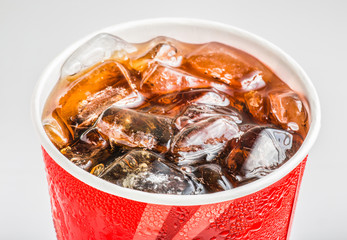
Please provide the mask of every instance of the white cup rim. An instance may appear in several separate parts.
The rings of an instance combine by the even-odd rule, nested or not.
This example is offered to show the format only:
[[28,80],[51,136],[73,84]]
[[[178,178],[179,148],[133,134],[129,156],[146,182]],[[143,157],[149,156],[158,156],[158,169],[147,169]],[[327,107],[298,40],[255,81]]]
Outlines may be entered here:
[[[60,166],[73,176],[92,187],[112,195],[146,203],[165,205],[185,206],[210,204],[232,200],[257,192],[273,184],[281,179],[288,174],[304,160],[312,146],[316,140],[319,132],[321,121],[321,113],[319,99],[315,89],[311,81],[303,69],[289,55],[273,44],[266,40],[244,30],[228,25],[216,22],[196,19],[178,18],[156,18],[123,23],[115,25],[102,29],[87,36],[73,44],[56,57],[47,67],[44,71],[37,84],[32,97],[32,107],[31,112],[33,121],[40,138],[42,146],[53,159]],[[138,191],[118,186],[98,178],[76,166],[58,151],[49,139],[42,126],[41,118],[42,108],[42,94],[45,88],[45,83],[53,69],[57,67],[57,62],[60,62],[72,53],[76,48],[96,34],[102,32],[112,32],[144,26],[155,26],[160,24],[177,25],[205,26],[238,35],[255,42],[275,54],[279,55],[287,64],[293,70],[300,76],[300,80],[304,87],[309,90],[306,96],[310,100],[311,122],[310,129],[304,143],[295,155],[278,169],[266,176],[258,180],[243,186],[226,191],[209,194],[199,195],[178,195],[156,194]]]

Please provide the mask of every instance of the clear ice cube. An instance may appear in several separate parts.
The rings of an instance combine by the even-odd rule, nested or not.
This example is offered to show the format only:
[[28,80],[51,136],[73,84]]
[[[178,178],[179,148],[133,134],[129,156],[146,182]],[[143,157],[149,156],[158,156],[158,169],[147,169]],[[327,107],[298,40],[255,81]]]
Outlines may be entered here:
[[142,54],[139,53],[140,56],[134,57],[130,60],[130,66],[134,69],[141,72],[148,68],[149,65],[154,62],[158,62],[165,65],[173,67],[179,67],[181,64],[183,58],[181,54],[176,46],[180,44],[175,40],[170,38],[164,37],[157,37],[148,42],[144,44],[145,49]]
[[89,67],[94,65],[99,62],[102,62],[103,60],[112,58],[119,61],[125,61],[127,58],[127,54],[136,51],[136,47],[127,42],[120,38],[110,34],[104,33],[100,33],[89,40],[75,51],[65,62],[62,67],[61,72],[61,78],[69,75],[73,75]]
[[245,110],[249,112],[256,121],[260,122],[265,123],[269,121],[269,117],[268,100],[265,96],[265,93],[262,91],[250,91],[244,94],[245,107]]
[[134,97],[139,95],[137,92],[130,76],[126,69],[120,64],[112,60],[108,60],[93,67],[92,69],[69,78],[68,81],[61,80],[63,85],[67,81],[69,84],[65,91],[63,96],[59,100],[59,104],[61,107],[62,117],[68,124],[77,126],[80,128],[84,128],[89,127],[104,110],[111,105],[119,101],[126,99],[133,99]]
[[51,114],[44,112],[45,119],[43,125],[48,135],[53,137],[55,145],[61,148],[75,141],[79,135],[92,126],[101,113],[111,105],[119,102],[122,106],[129,107],[135,106],[143,102],[142,97],[135,88],[133,81],[126,69],[119,63],[112,60],[107,60],[94,66],[85,71],[69,77],[60,79],[58,83],[62,88],[58,91],[53,92],[51,97],[62,96],[52,103],[56,105],[56,107]]
[[177,129],[181,129],[190,125],[191,124],[196,123],[200,121],[205,120],[212,117],[222,117],[230,120],[238,124],[242,123],[242,118],[241,114],[234,109],[227,107],[223,107],[210,105],[192,104],[191,103],[175,120],[175,125]]
[[189,105],[199,105],[208,104],[212,106],[226,106],[229,104],[229,100],[222,94],[214,90],[210,89],[205,89],[201,90],[193,90],[181,92],[176,92],[155,97],[138,108],[137,110],[148,113],[170,116],[171,117],[177,117],[189,107]]
[[272,117],[285,129],[289,131],[293,131],[298,132],[304,135],[307,131],[309,123],[309,116],[303,103],[300,98],[296,93],[292,91],[279,90],[277,91],[271,91],[269,94],[270,109]]
[[192,75],[182,70],[166,66],[156,63],[154,63],[144,72],[142,81],[141,82],[141,89],[146,92],[153,94],[166,94],[174,92],[185,91],[193,89],[210,88],[213,84],[211,81],[201,78]]
[[239,79],[239,81],[241,85],[241,90],[246,92],[260,89],[264,88],[266,86],[266,82],[264,81],[262,72],[257,70],[244,75],[243,77]]
[[240,140],[233,148],[226,160],[225,164],[229,170],[229,174],[233,177],[236,182],[243,182],[252,179],[256,179],[266,175],[278,167],[284,162],[294,155],[295,151],[292,149],[297,149],[298,145],[302,143],[302,139],[298,138],[299,137],[286,131],[268,127],[251,127],[248,131],[241,136]]
[[251,64],[250,62],[246,61],[247,56],[240,55],[235,49],[219,43],[213,42],[211,43],[205,44],[187,56],[187,62],[188,66],[197,72],[201,76],[205,76],[222,82],[235,88],[241,88],[242,86],[238,79],[240,79],[244,76],[255,70],[256,70],[256,66]]
[[207,90],[197,90],[201,93],[194,99],[191,99],[190,102],[200,104],[204,104],[218,106],[226,106],[230,105],[230,100],[222,93],[216,91],[216,90],[209,89]]
[[217,164],[206,164],[199,166],[195,169],[194,174],[205,187],[207,191],[212,193],[232,189],[233,187],[231,183],[223,173],[222,170],[221,166]]
[[72,142],[73,140],[73,131],[70,126],[65,122],[61,116],[61,110],[56,109],[43,120],[43,127],[46,133],[49,137],[55,146],[56,146],[60,149],[66,146]]
[[168,149],[173,135],[173,131],[171,126],[172,122],[172,119],[167,117],[139,112],[134,110],[120,108],[116,106],[112,106],[104,111],[96,123],[96,127],[100,133],[107,137],[112,145],[135,148],[136,147],[159,151],[165,153]]
[[272,170],[276,168],[284,162],[289,156],[287,156],[286,151],[292,147],[293,136],[289,133],[285,131],[274,129],[266,129],[260,132],[253,146],[253,148],[250,152],[248,157],[242,167],[241,171],[246,178],[256,177],[260,177],[266,175]]
[[230,140],[239,138],[240,134],[238,126],[231,118],[218,116],[219,117],[211,117],[189,125],[181,130],[174,138],[171,149],[171,152],[173,156],[173,160],[179,165],[189,165],[198,163],[211,162],[215,160],[218,155],[222,152],[227,144]]
[[138,108],[136,110],[147,113],[159,115],[164,115],[170,117],[175,117],[181,113],[186,107],[188,103],[187,100],[187,95],[189,94],[183,93],[170,93],[172,94],[167,94],[163,95],[153,98],[149,101],[142,105]]
[[93,167],[99,162],[103,161],[109,157],[111,152],[110,146],[108,142],[95,128],[91,128],[84,132],[76,142],[70,146],[61,149],[61,153],[63,154],[78,166],[86,170],[90,170]]
[[128,153],[114,160],[99,176],[104,179],[111,182],[124,187],[153,193],[174,194],[193,194],[199,191],[191,180],[181,171],[176,167],[168,162],[159,155],[149,151],[141,150],[133,150]]

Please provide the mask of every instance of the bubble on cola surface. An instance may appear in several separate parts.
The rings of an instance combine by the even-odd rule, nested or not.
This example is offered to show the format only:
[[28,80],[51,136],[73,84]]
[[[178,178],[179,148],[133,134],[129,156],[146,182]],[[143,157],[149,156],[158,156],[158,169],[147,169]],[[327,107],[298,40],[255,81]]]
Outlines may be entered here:
[[89,40],[77,49],[65,62],[62,67],[61,72],[61,77],[75,74],[106,59],[114,58],[120,61],[123,61],[127,59],[127,54],[134,52],[137,50],[135,46],[127,42],[120,38],[110,34],[106,33],[100,33]]
[[197,185],[193,181],[174,165],[168,162],[158,154],[144,150],[133,150],[123,156],[116,158],[99,176],[106,180],[121,186],[137,190],[154,193],[177,194],[195,194],[201,192],[203,187]]

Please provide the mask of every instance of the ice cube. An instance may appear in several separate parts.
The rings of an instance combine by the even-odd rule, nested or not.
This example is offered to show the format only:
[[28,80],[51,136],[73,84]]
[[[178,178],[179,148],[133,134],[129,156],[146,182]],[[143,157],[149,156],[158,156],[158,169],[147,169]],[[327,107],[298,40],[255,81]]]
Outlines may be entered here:
[[92,126],[99,115],[104,110],[111,105],[116,102],[127,99],[136,99],[140,101],[142,98],[135,88],[135,83],[126,68],[121,64],[113,60],[106,60],[72,76],[62,77],[59,81],[55,89],[50,96],[49,106],[46,106],[43,116],[45,129],[48,135],[53,137],[55,145],[61,148],[73,142],[81,132],[83,132]]
[[181,111],[185,109],[185,108],[188,103],[186,97],[187,94],[180,92],[181,93],[176,92],[178,93],[174,93],[162,95],[153,98],[138,108],[136,110],[147,113],[158,115],[164,115],[168,117],[176,117]]
[[143,77],[141,84],[141,89],[146,92],[153,94],[166,94],[174,92],[184,91],[194,89],[208,88],[213,85],[211,81],[201,78],[196,77],[184,71],[174,68],[166,66],[156,63],[154,63],[144,72]]
[[66,146],[73,141],[73,132],[70,126],[61,118],[60,113],[62,111],[56,109],[43,120],[43,126],[46,133],[55,146],[56,146],[60,149]]
[[110,146],[107,140],[94,128],[90,128],[82,134],[78,140],[70,146],[61,149],[61,153],[63,154],[78,166],[86,170],[89,170],[97,164],[108,158],[110,156],[111,152]]
[[170,38],[164,37],[157,37],[148,42],[144,44],[145,51],[141,56],[130,59],[130,66],[134,69],[141,72],[148,68],[149,65],[154,62],[158,62],[165,65],[173,67],[177,67],[181,65],[182,58],[181,54],[176,46],[180,44],[175,40]]
[[203,164],[205,165],[198,166],[194,172],[196,177],[199,179],[209,192],[217,192],[232,189],[233,187],[231,183],[223,173],[222,170],[221,166],[220,166],[216,164]]
[[213,89],[210,89],[206,90],[197,90],[200,94],[195,98],[190,100],[190,102],[194,103],[211,105],[218,106],[226,106],[230,105],[230,100],[224,94]]
[[245,101],[244,105],[246,106],[245,110],[248,111],[257,122],[266,123],[269,121],[269,113],[268,100],[264,92],[262,91],[251,91],[244,94],[244,101]]
[[109,138],[110,144],[127,147],[137,147],[164,152],[168,150],[173,135],[173,131],[171,126],[172,122],[172,119],[163,116],[144,113],[129,109],[124,109],[116,106],[112,106],[104,111],[96,124],[98,131]]
[[239,138],[240,133],[237,124],[230,118],[218,116],[219,117],[211,117],[189,125],[181,130],[174,138],[171,149],[171,152],[173,156],[173,160],[179,165],[189,165],[198,163],[211,162],[223,151],[226,145],[230,140]]
[[266,129],[261,131],[258,136],[248,157],[242,167],[241,171],[246,178],[255,177],[260,177],[267,174],[272,170],[276,168],[284,162],[284,161],[290,157],[286,155],[286,151],[292,147],[293,136],[289,133],[285,131],[281,130],[273,129]]
[[231,151],[225,162],[229,170],[229,173],[233,176],[236,181],[242,182],[251,179],[256,179],[266,175],[281,165],[287,160],[294,155],[297,148],[302,142],[301,138],[286,131],[268,127],[253,127],[243,134],[238,143]]
[[66,85],[61,92],[56,92],[54,93],[62,96],[58,101],[57,108],[61,113],[61,117],[67,124],[76,128],[84,130],[92,125],[100,114],[108,107],[114,103],[126,99],[132,99],[139,95],[135,88],[131,78],[125,68],[120,64],[114,61],[109,60],[98,64],[92,68],[67,79],[61,79],[59,84]]
[[83,70],[107,59],[113,58],[114,59],[121,62],[127,60],[127,54],[133,52],[137,50],[135,46],[125,41],[120,38],[110,34],[104,33],[100,33],[92,38],[79,48],[67,59],[62,67],[61,72],[61,78],[69,75],[73,75]]
[[191,124],[196,123],[200,121],[205,120],[212,117],[225,117],[223,118],[229,119],[238,124],[242,123],[242,118],[241,114],[234,109],[233,108],[208,105],[192,104],[187,107],[175,120],[175,125],[177,129],[181,129],[190,125]]
[[299,132],[304,136],[307,134],[309,122],[309,116],[307,112],[303,102],[300,98],[299,95],[292,91],[288,90],[287,91],[283,90],[270,91],[269,95],[270,109],[272,117],[285,129],[289,131]]
[[249,91],[261,89],[265,87],[266,86],[266,82],[264,81],[262,72],[257,70],[244,75],[243,77],[238,80],[240,82],[241,86],[241,90],[244,91],[248,92]]
[[141,150],[133,150],[126,154],[116,159],[100,174],[100,177],[106,180],[127,188],[155,193],[176,194],[194,194],[199,193],[199,191],[191,180],[186,176],[176,167],[168,162],[159,155],[149,151]]
[[144,112],[155,114],[164,115],[177,118],[182,112],[186,111],[186,109],[190,104],[199,105],[208,104],[212,106],[226,106],[229,104],[229,100],[223,94],[211,89],[204,89],[202,90],[193,90],[181,92],[176,92],[168,94],[158,96],[151,99],[146,103],[140,106],[137,110]]
[[203,45],[199,48],[187,56],[187,60],[186,64],[191,68],[197,72],[201,76],[205,76],[222,82],[235,88],[241,88],[242,86],[238,79],[240,79],[246,75],[256,70],[258,66],[251,63],[256,63],[255,61],[249,62],[251,59],[251,57],[245,54],[241,54],[235,49],[222,44],[220,43],[212,42]]

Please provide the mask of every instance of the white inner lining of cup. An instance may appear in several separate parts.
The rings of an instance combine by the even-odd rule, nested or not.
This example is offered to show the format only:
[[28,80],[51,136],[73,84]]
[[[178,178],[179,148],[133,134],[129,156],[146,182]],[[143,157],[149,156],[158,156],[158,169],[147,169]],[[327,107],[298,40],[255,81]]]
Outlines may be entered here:
[[[278,181],[292,170],[305,158],[317,137],[320,126],[320,107],[317,94],[309,78],[300,66],[289,56],[273,44],[257,36],[234,27],[219,23],[201,20],[173,18],[153,19],[131,22],[112,26],[91,34],[72,45],[64,51],[46,68],[37,85],[33,96],[32,107],[32,117],[40,137],[42,145],[51,157],[63,168],[72,175],[89,185],[102,191],[125,198],[148,203],[168,205],[195,205],[210,204],[235,199],[258,191]],[[46,135],[42,126],[41,117],[45,101],[60,76],[60,67],[68,56],[79,46],[95,35],[102,32],[111,33],[129,42],[142,42],[147,41],[157,36],[166,36],[175,38],[181,41],[193,43],[201,43],[215,41],[227,44],[240,49],[252,55],[265,64],[293,89],[307,97],[311,114],[311,127],[304,143],[296,154],[280,168],[259,180],[231,190],[203,195],[169,195],[148,193],[120,187],[96,177],[74,165],[57,150]]]

